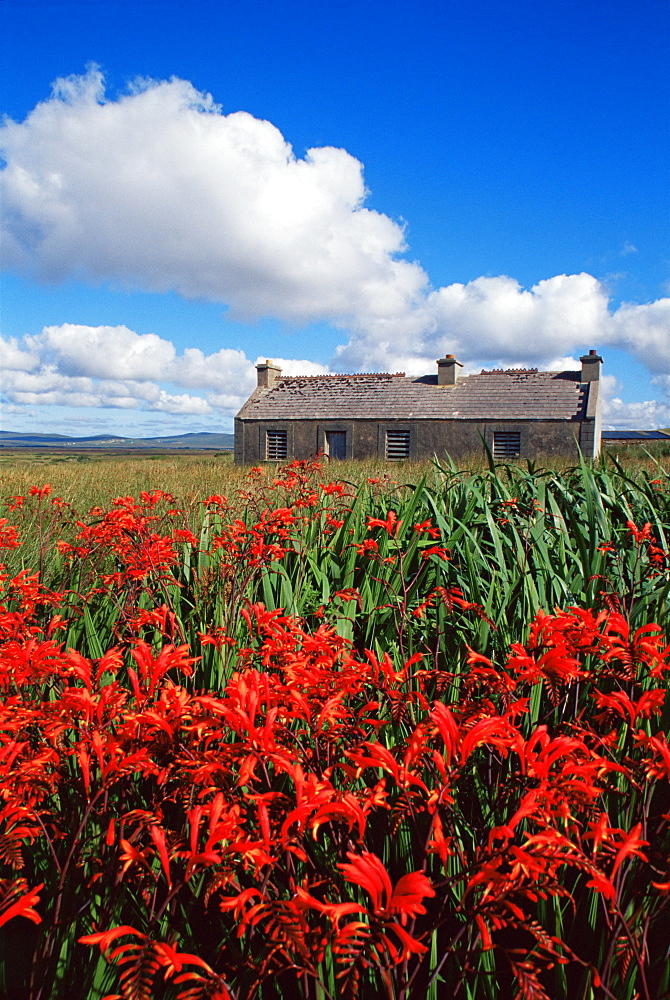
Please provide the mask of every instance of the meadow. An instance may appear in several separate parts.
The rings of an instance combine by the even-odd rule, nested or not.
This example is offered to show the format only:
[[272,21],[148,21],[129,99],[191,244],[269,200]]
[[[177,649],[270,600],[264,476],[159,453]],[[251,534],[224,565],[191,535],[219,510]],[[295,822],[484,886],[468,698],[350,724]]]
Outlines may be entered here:
[[670,590],[670,481],[666,457],[629,452],[622,458],[548,468],[539,463],[405,466],[293,463],[284,468],[235,469],[228,456],[2,456],[0,537],[4,565],[0,619],[0,995],[10,1000],[149,1000],[330,1000],[351,998],[659,1000],[669,992],[670,774],[667,613]]

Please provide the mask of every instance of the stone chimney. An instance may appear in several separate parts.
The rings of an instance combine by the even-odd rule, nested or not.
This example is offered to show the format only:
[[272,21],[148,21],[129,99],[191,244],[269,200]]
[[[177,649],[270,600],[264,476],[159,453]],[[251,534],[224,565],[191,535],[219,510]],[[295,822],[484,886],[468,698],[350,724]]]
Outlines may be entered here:
[[438,386],[455,386],[457,379],[457,367],[462,367],[462,364],[456,360],[453,354],[447,354],[445,357],[437,360],[438,372]]
[[591,349],[588,354],[583,356],[579,359],[582,365],[581,374],[581,382],[589,382],[599,380],[600,374],[600,365],[604,362],[595,349]]
[[272,388],[281,374],[282,369],[276,365],[271,359],[266,359],[265,363],[256,364],[257,376],[257,388]]

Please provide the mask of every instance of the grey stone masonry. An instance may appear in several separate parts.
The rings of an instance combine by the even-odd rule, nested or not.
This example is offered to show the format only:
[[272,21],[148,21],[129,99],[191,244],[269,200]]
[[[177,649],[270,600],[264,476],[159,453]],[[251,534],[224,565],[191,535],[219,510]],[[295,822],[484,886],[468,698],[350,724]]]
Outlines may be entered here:
[[257,376],[257,387],[268,389],[273,387],[281,373],[282,369],[274,364],[273,360],[267,359],[265,364],[256,364]]
[[583,382],[597,381],[600,377],[600,367],[604,360],[598,355],[596,350],[590,350],[588,354],[581,357],[580,361],[582,365],[581,380]]
[[456,360],[454,356],[449,354],[445,358],[437,360],[438,372],[438,385],[443,386],[454,386],[458,377],[458,373],[457,368],[463,367],[461,363]]

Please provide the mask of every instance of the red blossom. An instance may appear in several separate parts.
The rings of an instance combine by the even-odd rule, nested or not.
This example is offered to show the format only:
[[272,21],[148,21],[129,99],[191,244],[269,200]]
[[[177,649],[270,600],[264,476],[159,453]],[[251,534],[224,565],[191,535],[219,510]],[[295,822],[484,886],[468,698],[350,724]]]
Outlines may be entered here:
[[19,547],[20,542],[17,528],[9,524],[8,520],[4,518],[0,518],[0,548],[8,548],[13,549]]
[[[382,559],[377,539],[342,545],[335,532],[350,509],[341,484],[317,484],[318,465],[292,462],[272,484],[253,469],[243,517],[226,518],[227,500],[215,494],[205,501],[203,551],[180,566],[175,546],[201,541],[187,529],[172,495],[156,489],[92,510],[61,545],[70,578],[94,580],[82,593],[49,591],[38,572],[28,569],[4,580],[0,611],[0,925],[17,916],[62,927],[88,919],[92,898],[97,911],[137,921],[142,931],[125,923],[80,937],[118,968],[119,995],[162,995],[161,978],[179,985],[180,1000],[256,993],[273,976],[306,981],[318,992],[322,967],[333,968],[338,991],[352,997],[384,987],[385,995],[405,995],[432,974],[426,941],[434,946],[463,992],[462,969],[475,970],[480,948],[506,959],[522,991],[542,998],[542,972],[567,961],[587,968],[573,939],[574,955],[542,924],[553,903],[588,908],[638,941],[640,912],[651,928],[668,892],[667,863],[660,846],[670,817],[661,811],[670,778],[670,746],[654,721],[664,711],[665,688],[649,688],[670,666],[670,651],[660,626],[584,607],[539,611],[529,623],[527,641],[502,645],[499,635],[481,652],[467,648],[465,629],[490,621],[429,519],[416,523],[404,553],[398,540],[402,522],[395,511],[366,519],[392,539],[394,555]],[[305,554],[305,539],[326,526],[325,560],[345,554],[340,574],[307,594],[308,619],[259,602],[257,582],[269,601],[291,589],[284,586],[314,553]],[[201,952],[180,951],[186,911],[226,946]],[[385,650],[383,632],[367,651],[363,618],[377,612],[397,619],[398,640]],[[661,565],[648,523],[638,530],[630,521],[647,566]],[[17,872],[36,857],[46,873],[33,890]],[[622,944],[602,975],[613,991]],[[0,521],[0,537],[20,544],[14,528]],[[170,926],[170,940],[152,936],[158,926]],[[82,634],[88,647],[65,648]],[[190,935],[183,947],[201,950]]]
[[430,519],[423,522],[415,524],[413,530],[419,534],[426,534],[433,538],[438,538],[440,535],[439,529],[435,527]]
[[19,878],[12,882],[5,880],[0,880],[0,927],[15,917],[20,916],[28,919],[37,924],[41,922],[42,918],[33,907],[40,901],[40,893],[44,886],[44,882],[29,890],[25,879]]
[[402,521],[398,519],[396,512],[391,509],[387,514],[386,519],[380,519],[367,516],[367,530],[369,531],[376,527],[382,528],[392,537],[397,537]]

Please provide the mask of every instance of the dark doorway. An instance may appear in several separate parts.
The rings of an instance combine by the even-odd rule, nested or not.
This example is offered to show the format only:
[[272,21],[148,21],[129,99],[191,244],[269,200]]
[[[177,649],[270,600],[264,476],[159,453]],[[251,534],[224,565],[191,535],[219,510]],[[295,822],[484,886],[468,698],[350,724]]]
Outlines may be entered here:
[[325,451],[329,458],[333,459],[342,460],[346,459],[346,431],[325,431],[325,440],[326,446]]

